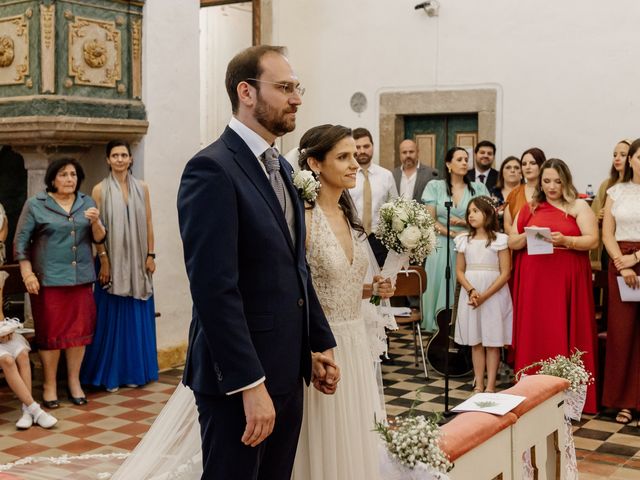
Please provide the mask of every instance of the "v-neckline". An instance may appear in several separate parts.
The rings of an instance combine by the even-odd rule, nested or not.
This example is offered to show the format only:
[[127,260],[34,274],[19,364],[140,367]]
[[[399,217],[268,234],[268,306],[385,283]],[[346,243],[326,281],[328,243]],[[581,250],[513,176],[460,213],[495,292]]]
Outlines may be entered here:
[[355,254],[355,247],[353,239],[353,233],[351,228],[345,216],[344,220],[346,221],[348,228],[351,242],[351,259],[348,254],[348,253],[338,238],[336,234],[328,220],[321,206],[317,205],[318,209],[319,209],[324,220],[334,239],[342,253],[349,266],[353,265]]

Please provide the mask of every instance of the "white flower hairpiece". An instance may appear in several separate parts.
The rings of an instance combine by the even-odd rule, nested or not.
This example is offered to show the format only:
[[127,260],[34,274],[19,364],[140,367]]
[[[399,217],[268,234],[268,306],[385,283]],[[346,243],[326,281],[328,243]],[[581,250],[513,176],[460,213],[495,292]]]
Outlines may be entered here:
[[299,191],[302,199],[308,202],[314,202],[317,198],[319,190],[321,186],[320,182],[316,179],[311,171],[307,170],[298,170],[293,177],[293,184]]

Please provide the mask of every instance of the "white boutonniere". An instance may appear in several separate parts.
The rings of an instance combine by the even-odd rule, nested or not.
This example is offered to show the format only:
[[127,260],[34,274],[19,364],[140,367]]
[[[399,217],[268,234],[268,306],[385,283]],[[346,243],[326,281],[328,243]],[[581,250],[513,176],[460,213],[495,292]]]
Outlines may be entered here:
[[300,170],[295,172],[293,178],[293,185],[299,190],[301,198],[308,202],[315,202],[321,185],[319,181],[316,180],[312,172],[308,170]]

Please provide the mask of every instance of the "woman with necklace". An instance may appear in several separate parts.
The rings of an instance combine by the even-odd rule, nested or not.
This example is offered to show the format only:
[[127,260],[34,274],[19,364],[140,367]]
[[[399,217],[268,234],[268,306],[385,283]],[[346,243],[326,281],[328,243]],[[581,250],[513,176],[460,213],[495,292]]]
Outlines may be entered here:
[[94,341],[87,351],[81,374],[83,383],[104,387],[112,393],[123,385],[135,387],[158,379],[158,373],[152,276],[155,270],[154,238],[148,185],[132,176],[131,169],[133,161],[129,145],[122,141],[110,141],[106,148],[106,160],[110,171],[109,175],[93,188],[92,196],[101,211],[108,232],[106,242],[98,247],[98,280],[94,292],[98,315]]
[[[516,217],[509,239],[509,247],[519,252],[520,268],[515,271],[513,297],[514,307],[515,362],[516,372],[535,362],[559,355],[567,356],[575,349],[585,352],[582,358],[586,368],[596,378],[596,332],[590,262],[588,251],[598,243],[598,237],[596,217],[588,204],[583,200],[577,198],[577,192],[572,183],[572,176],[564,161],[557,159],[551,159],[544,162],[540,170],[540,181],[530,204],[525,204]],[[548,227],[551,231],[553,254],[529,255],[526,249],[527,241],[524,229],[529,226]],[[588,387],[586,403],[583,410],[587,413],[596,413],[595,383]]]
[[[436,327],[436,317],[438,313],[446,308],[446,283],[445,272],[447,260],[446,255],[446,241],[450,243],[451,272],[455,272],[456,259],[457,254],[454,247],[453,240],[457,235],[466,231],[467,224],[465,220],[466,210],[471,199],[481,195],[489,196],[489,192],[483,183],[470,181],[466,175],[468,168],[468,153],[463,147],[453,147],[445,154],[445,180],[433,180],[428,183],[422,195],[422,201],[431,215],[436,220],[437,250],[427,257],[425,267],[429,281],[429,286],[423,296],[423,321],[422,326],[428,331],[434,331]],[[451,208],[450,230],[448,233],[446,225],[447,212],[445,203],[450,201],[454,204]],[[453,300],[455,288],[455,273],[450,278],[450,293]],[[452,301],[450,307],[454,306]]]
[[92,285],[95,280],[95,271],[93,267],[92,242],[100,244],[106,237],[106,231],[93,198],[78,191],[85,176],[80,164],[74,159],[63,158],[52,162],[46,170],[45,177],[46,190],[28,199],[24,206],[17,226],[14,244],[14,259],[19,262],[21,274],[26,288],[30,296],[34,320],[36,342],[44,369],[43,403],[46,408],[57,408],[59,404],[57,392],[57,368],[61,350],[65,351],[69,399],[78,406],[87,402],[79,380],[80,369],[86,346],[92,342],[95,325],[95,305],[92,293]]

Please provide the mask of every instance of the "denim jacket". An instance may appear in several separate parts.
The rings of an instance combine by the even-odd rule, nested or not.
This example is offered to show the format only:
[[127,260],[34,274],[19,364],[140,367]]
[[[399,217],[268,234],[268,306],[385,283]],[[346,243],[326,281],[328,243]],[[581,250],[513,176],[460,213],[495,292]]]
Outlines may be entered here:
[[18,222],[14,242],[14,257],[15,261],[30,260],[33,270],[42,286],[73,286],[92,282],[96,279],[92,250],[92,230],[88,219],[83,214],[88,208],[96,207],[94,199],[78,191],[71,210],[68,214],[44,191],[28,199],[25,203]]

